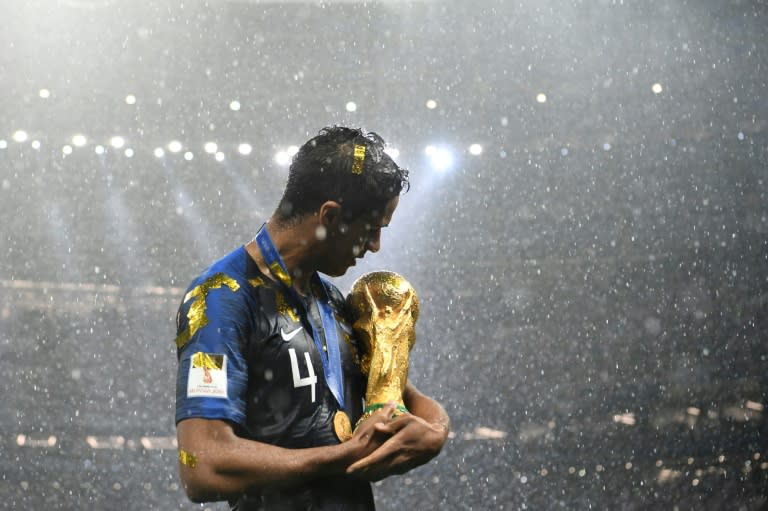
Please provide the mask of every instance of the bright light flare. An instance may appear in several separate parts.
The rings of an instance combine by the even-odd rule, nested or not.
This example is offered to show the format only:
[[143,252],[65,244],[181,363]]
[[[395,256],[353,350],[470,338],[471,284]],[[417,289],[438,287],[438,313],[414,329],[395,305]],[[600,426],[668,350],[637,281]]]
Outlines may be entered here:
[[241,104],[239,101],[235,100],[234,100],[232,101],[231,101],[229,106],[232,111],[239,111],[241,108]]
[[45,99],[49,98],[51,94],[49,89],[43,88],[39,90],[39,97],[43,99]]
[[20,143],[26,142],[28,139],[28,135],[26,131],[22,130],[17,130],[17,131],[13,133],[12,138],[15,142]]
[[183,147],[182,143],[181,142],[177,140],[172,140],[174,141],[169,142],[167,146],[169,151],[173,153],[177,153],[181,151]]
[[209,142],[205,143],[204,148],[205,152],[209,154],[214,154],[218,151],[218,147],[216,143],[214,142]]
[[110,140],[110,144],[113,148],[118,149],[122,149],[125,145],[125,140],[123,137],[119,136],[113,136]]
[[351,101],[350,101],[346,103],[345,107],[348,112],[355,112],[357,109],[357,105],[355,102]]
[[246,156],[251,154],[252,150],[252,146],[250,144],[246,143],[240,143],[238,147],[238,152],[242,155]]
[[475,156],[482,154],[483,150],[483,149],[482,145],[475,143],[476,144],[471,144],[469,147],[469,153]]
[[536,101],[539,103],[544,103],[547,101],[547,97],[546,94],[542,93],[538,93],[536,97]]
[[663,88],[661,84],[659,83],[654,83],[651,88],[652,92],[655,94],[660,94],[663,90]]
[[630,426],[634,426],[636,423],[636,416],[632,413],[624,413],[622,414],[616,414],[612,417],[614,422]]
[[453,165],[453,155],[451,151],[445,148],[440,148],[430,145],[425,148],[425,153],[429,158],[431,166],[436,170],[441,171],[445,171]]
[[158,158],[162,158],[165,154],[164,148],[158,147],[154,149],[154,156]]
[[274,160],[277,164],[281,166],[285,166],[289,165],[291,161],[291,157],[287,151],[278,151],[275,155]]
[[82,134],[77,134],[72,137],[72,144],[76,147],[82,147],[86,145],[87,143],[87,138]]
[[51,435],[46,438],[32,438],[28,436],[23,434],[19,434],[16,438],[16,442],[18,446],[35,447],[54,447],[57,443],[57,438],[55,435]]
[[430,109],[431,110],[435,109],[438,105],[437,103],[438,102],[433,99],[428,99],[425,104],[426,108]]
[[129,105],[133,105],[136,104],[137,100],[136,96],[132,94],[128,94],[125,98],[125,103]]

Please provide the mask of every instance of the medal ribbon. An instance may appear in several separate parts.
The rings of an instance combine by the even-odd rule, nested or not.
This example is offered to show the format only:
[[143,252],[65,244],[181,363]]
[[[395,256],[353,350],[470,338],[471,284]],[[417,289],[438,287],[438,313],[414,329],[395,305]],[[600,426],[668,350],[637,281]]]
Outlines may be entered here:
[[323,342],[319,330],[311,320],[310,311],[304,307],[304,302],[293,287],[291,277],[264,224],[256,235],[255,240],[270,271],[280,282],[295,302],[305,309],[307,319],[312,329],[313,339],[320,356],[326,383],[337,401],[341,409],[345,409],[343,378],[339,341],[336,321],[334,316],[326,286],[316,271],[312,276],[322,293],[322,297],[313,297],[321,316],[322,327],[325,337],[326,354],[323,348]]

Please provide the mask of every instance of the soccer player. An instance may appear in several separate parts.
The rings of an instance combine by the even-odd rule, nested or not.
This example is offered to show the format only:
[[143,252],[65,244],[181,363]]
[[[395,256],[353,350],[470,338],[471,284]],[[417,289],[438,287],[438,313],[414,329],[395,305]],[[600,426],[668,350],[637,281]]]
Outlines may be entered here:
[[373,510],[374,502],[369,482],[405,472],[436,457],[447,438],[449,421],[443,407],[408,383],[403,398],[410,413],[394,417],[395,403],[389,404],[351,430],[362,414],[366,382],[359,368],[359,346],[350,327],[344,298],[337,288],[318,274],[341,276],[369,251],[379,251],[381,230],[390,224],[402,191],[408,187],[408,174],[384,152],[384,142],[378,135],[344,127],[328,127],[303,145],[292,161],[284,194],[273,216],[257,231],[256,238],[215,262],[190,284],[177,317],[178,374],[176,416],[180,475],[188,497],[196,502],[228,499],[233,510]]

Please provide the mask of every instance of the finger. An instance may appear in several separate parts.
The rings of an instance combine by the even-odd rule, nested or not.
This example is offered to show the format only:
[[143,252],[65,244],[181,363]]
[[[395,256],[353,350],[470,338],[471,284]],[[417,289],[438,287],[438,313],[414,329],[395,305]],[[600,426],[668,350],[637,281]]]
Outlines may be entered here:
[[372,453],[351,465],[347,468],[346,472],[350,474],[357,472],[361,472],[372,466],[377,464],[397,453],[397,444],[390,439],[386,441],[377,449]]
[[355,436],[361,435],[360,436],[365,437],[373,431],[378,431],[375,429],[378,424],[389,422],[396,409],[396,403],[393,401],[387,404],[383,407],[375,412],[364,420],[355,428],[354,432]]
[[386,421],[389,422],[394,414],[398,404],[394,401],[390,401],[384,406],[379,410],[374,413],[374,415],[381,415],[386,418]]
[[380,422],[375,424],[375,429],[380,432],[387,433],[393,435],[395,434],[408,425],[409,421],[405,419],[405,415],[400,415],[394,418],[393,418],[386,422]]

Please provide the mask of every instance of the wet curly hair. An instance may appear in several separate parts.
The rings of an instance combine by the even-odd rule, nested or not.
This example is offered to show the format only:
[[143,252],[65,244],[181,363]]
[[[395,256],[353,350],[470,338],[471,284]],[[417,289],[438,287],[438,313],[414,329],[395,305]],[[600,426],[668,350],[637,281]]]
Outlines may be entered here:
[[[399,167],[389,155],[384,152],[385,142],[378,134],[371,132],[365,133],[361,129],[337,126],[323,128],[318,135],[306,142],[294,156],[289,171],[288,181],[275,215],[280,222],[291,222],[318,210],[324,202],[331,200],[340,203],[343,217],[349,219],[365,215],[381,214],[388,202],[409,188],[408,170]],[[362,168],[355,158],[355,146],[365,146],[365,153]]]

